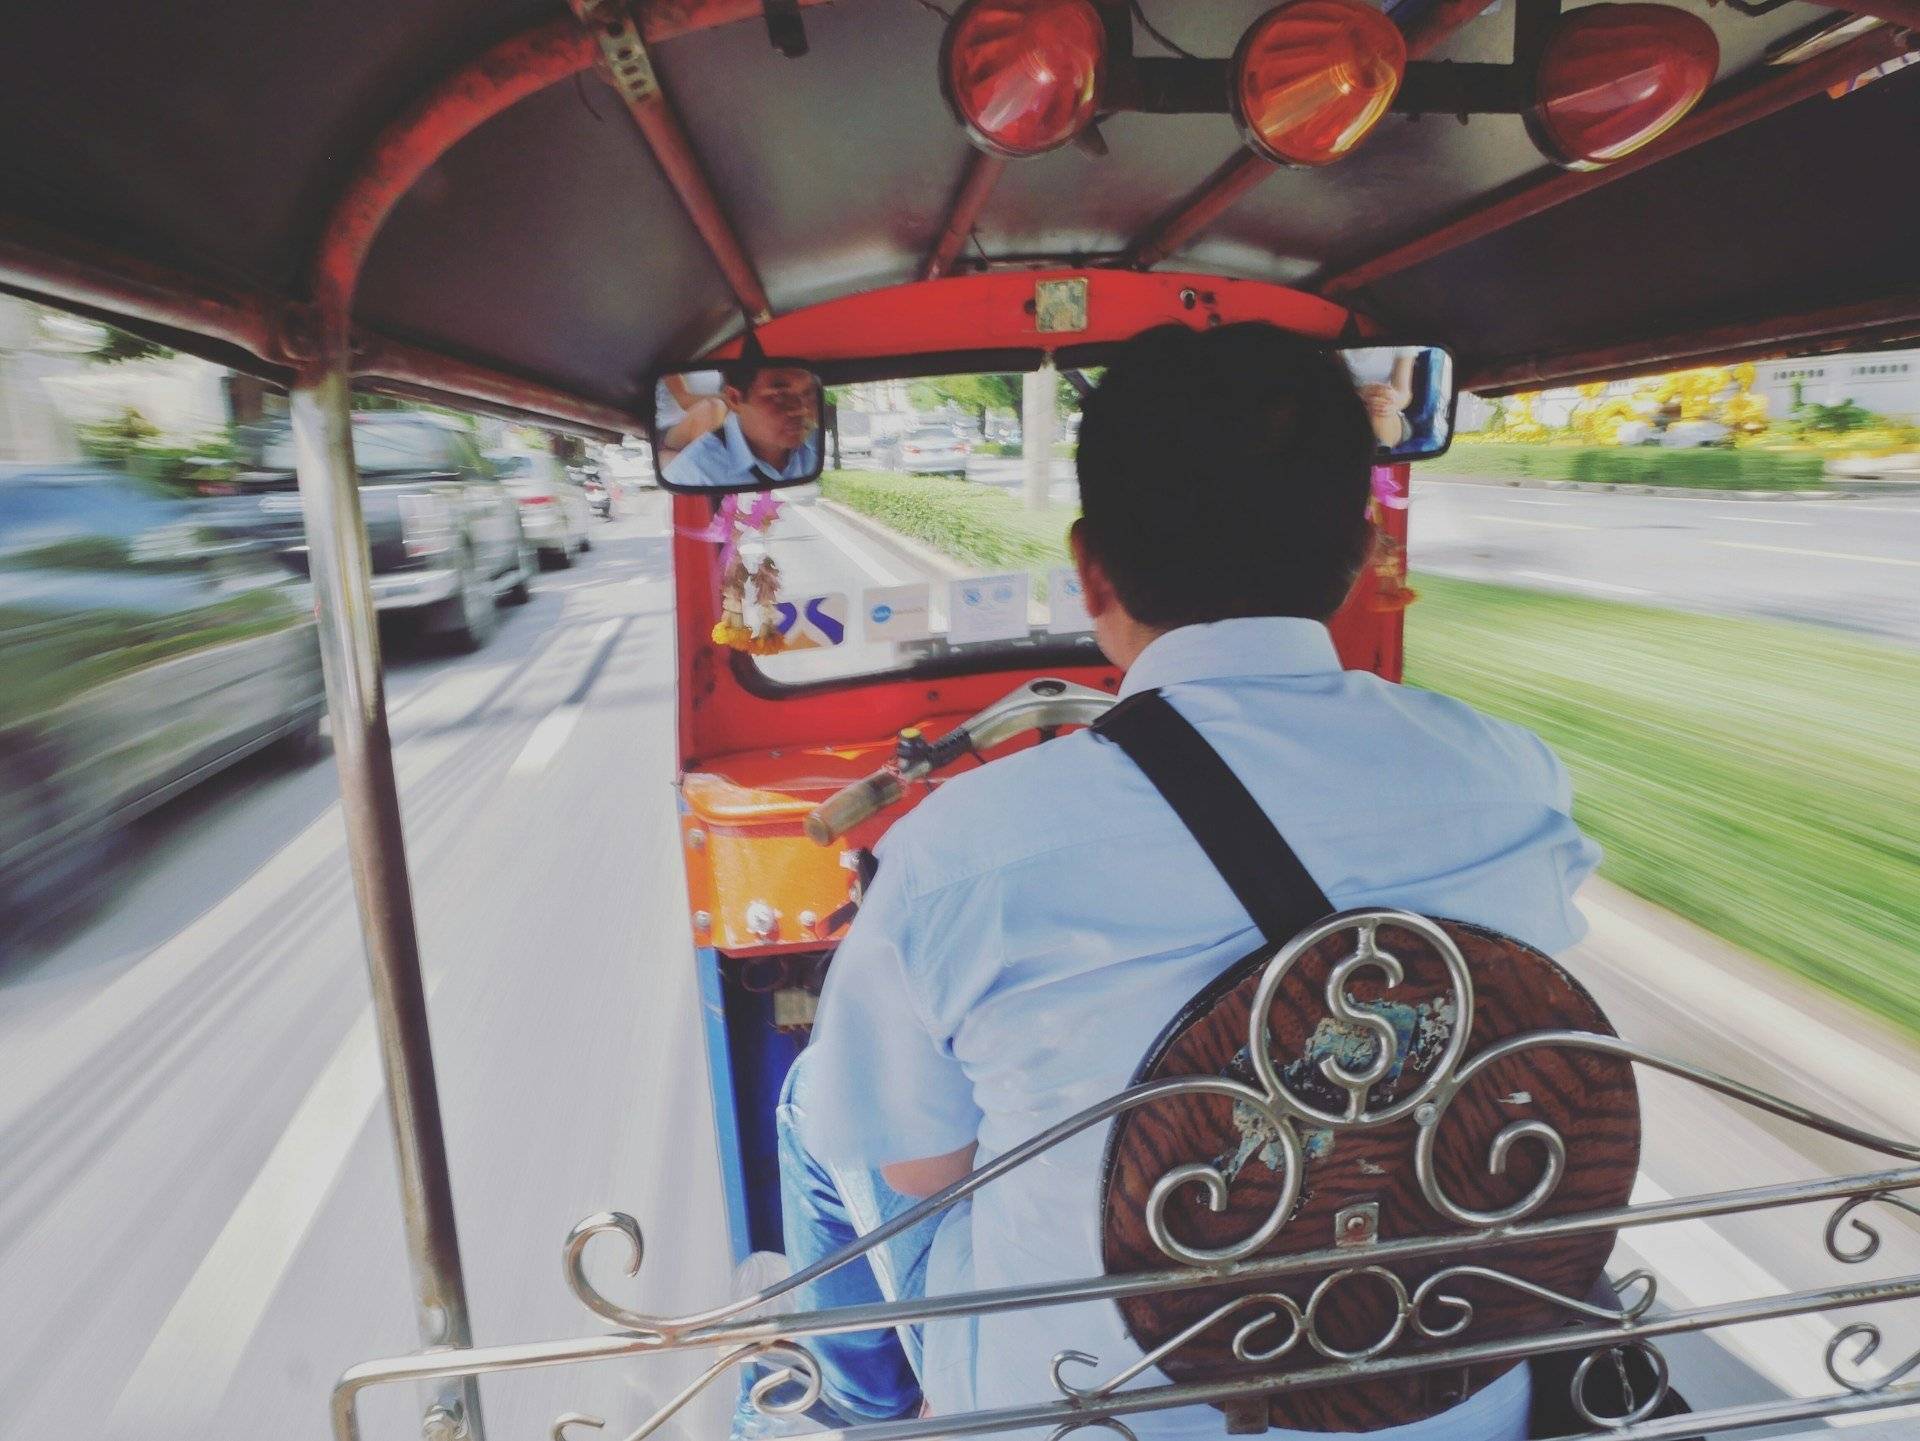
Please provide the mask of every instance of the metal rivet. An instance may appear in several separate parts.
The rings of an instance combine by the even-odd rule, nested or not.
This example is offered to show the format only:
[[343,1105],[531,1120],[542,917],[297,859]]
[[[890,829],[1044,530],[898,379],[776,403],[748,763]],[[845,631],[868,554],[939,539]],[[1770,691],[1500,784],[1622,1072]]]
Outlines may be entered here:
[[1428,1102],[1417,1107],[1413,1115],[1417,1124],[1423,1127],[1432,1125],[1438,1113],[1434,1103]]
[[764,939],[771,937],[777,925],[778,913],[769,903],[757,899],[749,902],[745,914],[745,923],[749,932],[757,937]]
[[690,848],[697,851],[705,847],[707,840],[707,835],[703,830],[695,828],[687,831],[687,843]]
[[705,931],[711,929],[712,919],[708,912],[701,910],[693,913],[692,920],[693,925],[696,930]]
[[803,930],[810,932],[814,929],[818,922],[817,914],[813,910],[809,909],[801,911],[797,918],[798,923]]

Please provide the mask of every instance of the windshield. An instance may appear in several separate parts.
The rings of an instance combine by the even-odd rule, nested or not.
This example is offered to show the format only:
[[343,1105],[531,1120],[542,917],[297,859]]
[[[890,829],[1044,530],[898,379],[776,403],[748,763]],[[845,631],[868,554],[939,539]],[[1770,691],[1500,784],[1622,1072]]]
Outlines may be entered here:
[[749,632],[780,628],[780,651],[752,657],[763,676],[780,683],[802,683],[867,675],[952,658],[985,661],[1039,648],[1082,648],[1096,658],[1065,538],[1080,509],[1073,454],[1080,402],[1073,376],[1050,370],[1034,374],[963,374],[852,384],[828,391],[827,467],[817,484],[781,493],[779,513],[763,531],[747,533],[735,573],[739,621]]

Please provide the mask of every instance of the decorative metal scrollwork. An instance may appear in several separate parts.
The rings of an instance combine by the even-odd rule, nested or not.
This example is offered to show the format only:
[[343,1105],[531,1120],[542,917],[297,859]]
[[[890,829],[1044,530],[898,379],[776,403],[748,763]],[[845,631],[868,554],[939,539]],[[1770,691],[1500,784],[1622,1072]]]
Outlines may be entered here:
[[1832,1379],[1850,1392],[1863,1395],[1886,1391],[1920,1369],[1920,1350],[1876,1380],[1868,1381],[1849,1376],[1842,1368],[1838,1353],[1846,1343],[1857,1338],[1860,1343],[1850,1363],[1852,1367],[1859,1367],[1877,1353],[1883,1339],[1879,1326],[1869,1323],[1854,1323],[1838,1331],[1828,1343],[1824,1358],[1826,1371]]
[[[1589,1353],[1576,1366],[1570,1385],[1570,1398],[1577,1413],[1590,1425],[1612,1428],[1622,1428],[1650,1418],[1661,1408],[1671,1390],[1669,1366],[1662,1352],[1648,1342],[1635,1340]],[[1593,1368],[1604,1360],[1614,1367],[1626,1410],[1616,1416],[1595,1411],[1587,1399],[1587,1383]],[[1635,1352],[1645,1358],[1653,1370],[1653,1383],[1647,1396],[1637,1401],[1626,1363],[1627,1357]]]
[[[1525,1279],[1484,1266],[1463,1264],[1435,1272],[1410,1293],[1397,1275],[1383,1266],[1357,1266],[1335,1271],[1316,1283],[1304,1306],[1280,1291],[1254,1292],[1231,1299],[1207,1313],[1115,1375],[1093,1386],[1074,1385],[1064,1374],[1067,1366],[1098,1367],[1099,1358],[1076,1349],[1055,1354],[1049,1372],[1059,1393],[1084,1404],[1104,1398],[1234,1316],[1251,1310],[1259,1313],[1242,1323],[1232,1339],[1232,1355],[1246,1365],[1264,1365],[1279,1359],[1304,1342],[1326,1360],[1362,1363],[1389,1352],[1410,1329],[1426,1339],[1444,1341],[1457,1336],[1471,1322],[1474,1307],[1464,1297],[1443,1292],[1442,1287],[1468,1278],[1514,1289],[1581,1317],[1619,1325],[1639,1321],[1655,1303],[1658,1281],[1648,1270],[1633,1271],[1613,1285],[1623,1305],[1610,1307],[1568,1297]],[[1320,1329],[1321,1310],[1336,1289],[1364,1278],[1386,1286],[1394,1309],[1386,1330],[1365,1346],[1347,1349],[1334,1344]],[[1284,1321],[1287,1329],[1275,1339],[1257,1346],[1259,1333]],[[1431,1318],[1430,1305],[1453,1313],[1446,1322]],[[1623,1425],[1627,1420],[1589,1418],[1594,1424]],[[1653,1404],[1656,1408],[1668,1389],[1662,1378]],[[1655,1375],[1664,1377],[1664,1362],[1653,1356]],[[1587,1369],[1583,1367],[1574,1385],[1584,1386]],[[1623,1299],[1638,1287],[1632,1300]]]
[[[1869,1203],[1879,1203],[1920,1217],[1920,1206],[1893,1194],[1880,1192],[1855,1195],[1845,1200],[1836,1210],[1828,1222],[1825,1234],[1826,1249],[1835,1259],[1848,1264],[1857,1264],[1872,1258],[1879,1250],[1882,1239],[1878,1229],[1854,1214]],[[1857,1249],[1849,1249],[1841,1243],[1840,1232],[1843,1221],[1865,1239]]]
[[[824,1381],[816,1357],[792,1341],[771,1341],[738,1347],[718,1359],[678,1393],[649,1416],[623,1441],[644,1441],[721,1376],[743,1363],[777,1361],[781,1367],[756,1380],[747,1390],[748,1401],[755,1411],[769,1418],[803,1413],[820,1401]],[[550,1441],[570,1441],[566,1434],[569,1427],[580,1426],[601,1430],[606,1424],[602,1418],[571,1411],[556,1418],[550,1429]],[[796,1383],[800,1386],[797,1394],[782,1397],[776,1393]]]

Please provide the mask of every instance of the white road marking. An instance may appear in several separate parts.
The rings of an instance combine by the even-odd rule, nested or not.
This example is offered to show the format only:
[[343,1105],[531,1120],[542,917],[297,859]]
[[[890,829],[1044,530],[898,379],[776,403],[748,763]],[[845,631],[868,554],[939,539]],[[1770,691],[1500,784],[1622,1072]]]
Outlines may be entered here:
[[1723,547],[1806,557],[1839,560],[1850,562],[1920,568],[1920,559],[1869,555],[1734,541],[1717,540],[1710,543]]
[[[250,930],[346,841],[340,806],[336,801],[222,898],[59,1023],[9,1043],[0,1053],[0,1132],[47,1104],[50,1097],[87,1069],[132,1026],[239,937]],[[510,667],[496,666],[477,670],[463,668],[411,694],[403,704],[411,723],[437,716],[478,702]],[[445,751],[415,742],[400,751],[397,763],[402,793],[445,759]]]
[[509,768],[509,775],[525,775],[538,774],[562,748],[578,723],[583,706],[563,702],[538,723],[522,750]]
[[1580,523],[1540,520],[1530,518],[1494,515],[1490,514],[1474,514],[1469,518],[1495,523],[1561,530],[1577,530],[1584,531],[1596,529],[1596,527]]
[[118,1397],[106,1429],[109,1436],[189,1435],[207,1426],[282,1280],[329,1197],[382,1093],[371,1008],[364,1010],[304,1096],[273,1149],[166,1316]]
[[0,1131],[46,1106],[54,1093],[93,1064],[97,1056],[230,943],[258,926],[261,916],[343,843],[346,835],[336,802],[229,894],[97,994],[63,1023],[19,1039],[0,1058]]
[[1560,586],[1634,596],[1648,596],[1654,593],[1646,589],[1531,570],[1515,570],[1512,574],[1524,578],[1537,580]]
[[1813,525],[1811,521],[1764,517],[1721,514],[1713,518],[1727,522],[1807,527]]
[[[557,706],[540,721],[509,768],[509,775],[531,775],[540,773],[565,745],[578,723],[584,708],[583,703],[568,701]],[[595,629],[583,647],[589,666],[593,664],[601,646],[618,631],[622,622],[618,618],[607,620]]]
[[1503,498],[1511,503],[1536,506],[1563,507],[1572,503],[1568,501],[1530,498],[1517,496],[1504,496]]

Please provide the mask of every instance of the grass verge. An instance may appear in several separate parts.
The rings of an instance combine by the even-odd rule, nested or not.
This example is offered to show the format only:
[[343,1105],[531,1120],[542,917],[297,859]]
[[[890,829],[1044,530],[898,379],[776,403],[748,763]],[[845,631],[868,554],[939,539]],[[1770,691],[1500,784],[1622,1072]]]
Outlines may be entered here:
[[1422,599],[1408,612],[1407,679],[1531,727],[1559,752],[1575,776],[1577,818],[1608,851],[1603,872],[1616,882],[1920,1035],[1920,755],[1910,742],[1920,705],[1920,654],[1841,638],[1830,632],[1782,623],[1701,616],[1424,576],[1415,580]]
[[985,569],[1041,570],[1065,563],[1068,552],[1065,533],[1077,514],[1077,508],[1056,508],[1038,512],[1027,511],[1016,496],[1003,488],[946,478],[863,471],[827,471],[820,481],[823,496],[869,517],[895,531],[929,545],[960,562]]
[[1666,449],[1655,447],[1530,445],[1478,442],[1464,439],[1456,442],[1445,455],[1419,464],[1415,473],[1461,474],[1497,478],[1523,478],[1712,489],[1816,489],[1823,486],[1824,457],[1816,452],[1718,448]]

